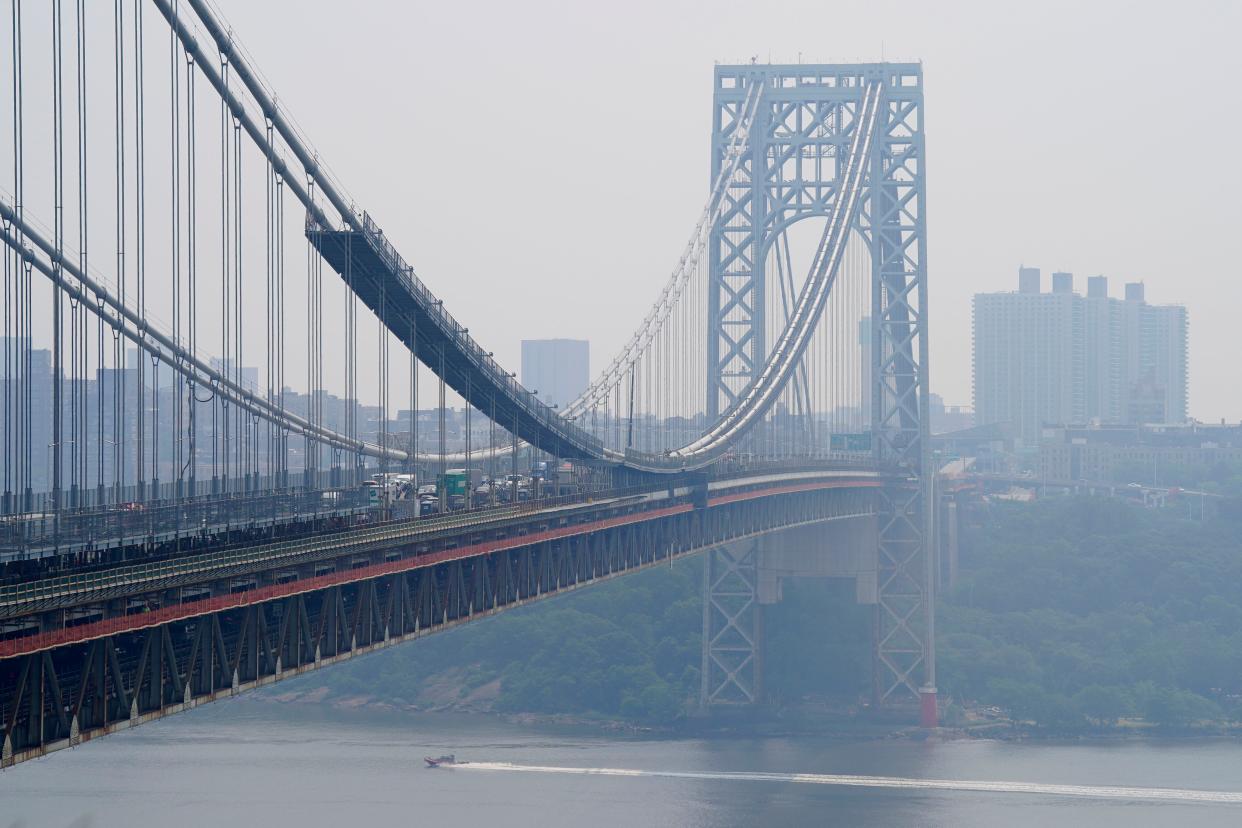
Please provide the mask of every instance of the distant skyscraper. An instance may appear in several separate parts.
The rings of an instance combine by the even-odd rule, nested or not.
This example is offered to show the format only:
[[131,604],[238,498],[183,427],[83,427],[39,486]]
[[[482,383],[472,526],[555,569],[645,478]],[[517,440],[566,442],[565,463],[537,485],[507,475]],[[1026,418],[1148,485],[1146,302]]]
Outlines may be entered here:
[[1053,292],[1042,293],[1038,268],[1019,269],[1019,292],[979,294],[974,297],[974,404],[977,424],[1008,422],[1026,443],[1036,442],[1044,424],[1075,424],[1096,420],[1107,423],[1182,422],[1187,416],[1186,352],[1187,320],[1184,307],[1147,305],[1141,284],[1127,284],[1125,300],[1108,298],[1107,280],[1101,276],[1089,278],[1086,298],[1073,292],[1073,276],[1068,273],[1053,273]]
[[1041,293],[1039,269],[1023,267],[1019,271],[1019,290],[1015,293],[977,294],[974,299],[974,405],[976,422],[981,425],[1007,421],[1024,440],[1036,441],[1042,423],[1080,422],[1084,416],[1082,323],[1081,306],[1072,292]]
[[557,405],[562,408],[575,399],[586,389],[589,383],[589,342],[583,340],[550,339],[546,340],[522,340],[521,382],[526,388],[538,391],[540,400],[549,405]]

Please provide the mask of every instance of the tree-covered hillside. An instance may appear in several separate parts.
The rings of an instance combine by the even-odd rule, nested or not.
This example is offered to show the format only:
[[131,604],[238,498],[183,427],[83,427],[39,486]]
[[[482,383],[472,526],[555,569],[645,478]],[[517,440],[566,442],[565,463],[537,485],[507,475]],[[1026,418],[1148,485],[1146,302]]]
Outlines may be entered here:
[[1140,716],[1161,724],[1178,725],[1237,711],[1237,696],[1242,690],[1242,528],[1235,503],[1224,503],[1217,516],[1204,522],[1187,520],[1180,509],[1149,510],[1111,500],[1064,498],[1028,504],[997,504],[975,514],[979,524],[967,530],[960,584],[940,601],[940,685],[953,695],[1007,707],[1018,717],[1065,728],[1088,721],[1104,725],[1123,717]]

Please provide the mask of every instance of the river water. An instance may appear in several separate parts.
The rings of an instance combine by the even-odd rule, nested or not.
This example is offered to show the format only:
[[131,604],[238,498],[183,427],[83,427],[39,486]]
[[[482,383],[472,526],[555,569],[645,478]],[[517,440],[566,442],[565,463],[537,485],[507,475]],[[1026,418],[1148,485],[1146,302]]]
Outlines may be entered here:
[[[523,726],[481,716],[345,711],[310,705],[286,705],[240,697],[127,731],[0,773],[0,828],[151,828],[167,826],[263,826],[267,828],[378,828],[382,826],[750,826],[754,825],[931,826],[1242,826],[1242,744],[1235,742],[1131,742],[1114,744],[848,742],[813,737],[681,739],[626,738],[577,729]],[[472,764],[447,770],[423,770],[422,756],[452,753]]]

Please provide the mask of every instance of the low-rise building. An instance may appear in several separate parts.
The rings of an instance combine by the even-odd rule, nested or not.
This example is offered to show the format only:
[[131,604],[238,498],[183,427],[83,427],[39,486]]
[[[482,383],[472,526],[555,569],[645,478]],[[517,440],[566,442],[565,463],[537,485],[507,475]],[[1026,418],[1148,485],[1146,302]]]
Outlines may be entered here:
[[1138,482],[1147,485],[1177,485],[1186,473],[1209,474],[1220,466],[1242,467],[1242,425],[1210,425],[1191,423],[1168,425],[1097,425],[1045,428],[1038,454],[1038,473],[1041,479],[1049,481],[1078,481],[1123,483]]

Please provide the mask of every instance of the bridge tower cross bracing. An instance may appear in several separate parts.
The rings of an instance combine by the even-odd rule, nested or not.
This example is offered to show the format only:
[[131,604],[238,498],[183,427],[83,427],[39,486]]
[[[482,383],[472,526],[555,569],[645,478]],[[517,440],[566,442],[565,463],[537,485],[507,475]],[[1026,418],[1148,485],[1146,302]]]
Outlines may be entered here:
[[[877,464],[894,472],[894,484],[883,492],[877,543],[878,572],[873,695],[878,704],[922,701],[924,723],[935,721],[935,683],[932,552],[923,540],[933,538],[928,439],[926,232],[922,72],[920,64],[870,64],[717,66],[713,82],[712,181],[725,163],[725,151],[753,84],[763,84],[763,94],[751,128],[748,148],[724,194],[725,205],[711,235],[708,297],[707,414],[711,420],[733,405],[764,368],[767,344],[764,267],[770,246],[798,220],[830,217],[841,184],[837,179],[868,81],[879,79],[883,85],[882,109],[855,231],[872,252],[869,365],[864,367],[872,447]],[[712,644],[728,626],[762,630],[761,620],[736,618],[733,595],[715,595],[711,577],[706,579],[704,667],[729,659],[759,670],[762,636],[753,635],[751,657],[738,660],[736,639],[727,653],[713,653]],[[729,673],[704,669],[702,698],[756,703],[762,678],[754,675],[733,683],[731,695],[719,692]],[[735,562],[713,551],[708,572],[728,571]],[[744,602],[748,613],[762,613],[759,602]]]
[[871,375],[873,452],[880,467],[896,470],[898,480],[881,492],[878,538],[878,573],[874,700],[879,703],[897,702],[915,696],[921,701],[923,725],[936,724],[934,613],[935,534],[932,484],[934,479],[929,434],[928,336],[927,317],[925,146],[921,65],[885,66],[885,100],[872,155],[867,199],[863,204],[859,227],[872,251]]

